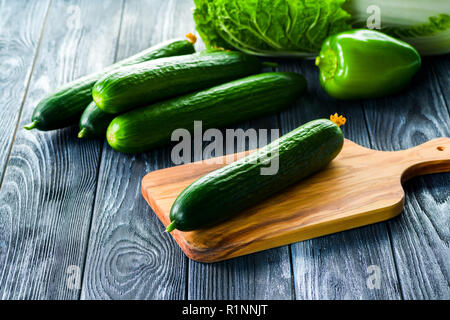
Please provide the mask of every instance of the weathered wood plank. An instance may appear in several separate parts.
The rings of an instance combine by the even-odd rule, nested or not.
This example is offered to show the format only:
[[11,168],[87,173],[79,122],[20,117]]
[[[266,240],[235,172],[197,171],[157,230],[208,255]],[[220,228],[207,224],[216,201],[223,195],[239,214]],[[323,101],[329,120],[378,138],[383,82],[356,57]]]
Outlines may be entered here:
[[[436,88],[436,93],[439,100],[442,100],[442,104],[446,105],[448,111],[450,114],[450,54],[445,55],[437,57],[429,57],[426,59],[427,65],[429,65],[431,73],[432,73],[432,78],[435,78]],[[450,126],[450,124],[447,125]]]
[[121,13],[121,2],[113,0],[107,1],[73,0],[67,1],[54,0],[49,11],[47,22],[20,123],[0,194],[0,244],[0,296],[4,299],[74,299],[79,297],[80,291],[75,289],[77,272],[83,268],[94,197],[100,152],[100,142],[81,141],[76,137],[77,127],[51,132],[26,131],[21,127],[29,121],[34,107],[49,91],[67,81],[98,69],[113,62]]
[[[187,260],[171,237],[163,232],[162,226],[154,214],[147,206],[140,193],[140,180],[146,172],[173,165],[170,160],[170,147],[163,148],[141,155],[133,156],[121,155],[105,146],[99,179],[99,188],[91,235],[89,251],[83,288],[83,298],[144,298],[153,299],[210,297],[211,293],[221,291],[213,296],[234,298],[245,297],[263,297],[271,278],[281,277],[277,268],[262,268],[271,271],[255,272],[256,257],[247,257],[245,262],[217,265],[197,265],[198,272],[189,272],[186,279]],[[195,30],[191,15],[192,2],[188,1],[166,2],[149,1],[145,2],[126,2],[121,38],[127,41],[121,41],[120,55],[141,49],[143,39],[150,39],[154,43],[176,36],[182,36],[187,32]],[[242,277],[229,277],[230,286],[207,286],[203,291],[197,287],[198,279],[211,276],[222,284],[222,280],[238,270]],[[276,253],[259,255],[259,260],[282,261],[289,269],[289,259],[280,259]],[[288,278],[282,291],[290,291],[290,269],[281,276]],[[110,263],[119,253],[124,264]],[[111,185],[124,185],[118,190],[111,190]],[[251,282],[256,278],[262,279],[259,284]],[[186,297],[187,282],[189,280],[189,292]],[[126,272],[121,269],[126,263],[127,267]],[[284,255],[288,258],[288,252],[285,248]],[[133,208],[131,216],[129,208]],[[110,174],[118,171],[117,175]],[[221,274],[216,278],[215,273]],[[135,18],[127,20],[129,16]],[[197,47],[202,48],[201,43]]]
[[157,169],[159,164],[167,163],[170,150],[158,150],[151,153],[133,156],[120,154],[112,150],[105,144],[99,178],[98,194],[92,224],[81,299],[180,299],[184,297],[185,287],[185,268],[186,261],[181,251],[164,229],[156,217],[149,209],[147,204],[141,199],[140,184],[141,178],[145,172]]
[[[407,299],[450,299],[450,228],[450,196],[449,191],[450,173],[416,178],[405,184],[406,194],[405,210],[399,218],[391,220],[388,224],[403,297]],[[435,57],[423,60],[423,66],[407,90],[395,96],[364,104],[371,141],[375,148],[386,150],[398,150],[417,145],[431,139],[442,136],[450,137],[450,118],[447,106],[449,101],[448,93],[449,73],[448,57]],[[445,86],[440,86],[437,77],[433,76],[433,66],[440,66],[439,71],[447,70],[447,73],[440,73],[440,82]]]
[[[400,295],[395,267],[386,226],[382,223],[298,243],[291,245],[296,299],[399,299]],[[296,107],[281,113],[281,126],[283,134],[308,121],[318,118],[328,118],[330,114],[337,112],[347,117],[348,121],[343,130],[345,137],[361,145],[370,147],[370,143],[367,137],[367,129],[361,107],[358,102],[340,102],[328,97],[320,88],[317,69],[312,62],[307,60],[295,63],[291,62],[282,66],[282,70],[293,70],[304,74],[308,82],[308,95],[298,103]],[[379,289],[371,289],[365,284],[372,271],[367,269],[372,265],[378,266],[381,270],[381,281]]]
[[1,103],[0,112],[0,184],[2,180],[10,150],[14,137],[23,102],[29,82],[29,77],[31,73],[46,15],[50,1],[33,1],[19,0],[17,1],[0,1],[0,99]]
[[[188,273],[188,299],[198,300],[207,299],[291,299],[293,295],[291,264],[291,258],[288,245],[238,258],[211,264],[205,264],[189,260]],[[232,126],[227,126],[231,129],[241,129],[245,130],[252,128],[256,130],[263,129],[268,129],[268,142],[271,142],[270,129],[279,129],[279,115],[271,115]],[[246,140],[240,149],[236,142],[234,152],[252,149]],[[192,161],[201,159],[201,155],[194,154]],[[208,143],[203,143],[203,149]],[[203,48],[203,44],[198,44]],[[220,129],[224,133],[225,129]]]
[[[189,260],[189,276],[188,299],[291,299],[293,295],[290,256],[288,246],[284,246],[217,263],[207,264]],[[251,128],[256,130],[263,129],[268,129],[268,143],[272,140],[270,134],[271,129],[278,130],[278,116],[274,115],[248,121],[236,126],[227,126],[231,129],[240,128],[244,130]],[[238,144],[235,145],[235,152],[254,149],[243,141],[240,149]],[[195,159],[201,159],[198,155]]]
[[[164,233],[164,229],[141,195],[141,179],[147,172],[170,165],[170,148],[162,148],[136,156],[121,154],[113,150],[105,142],[98,181],[98,188],[92,224],[81,299],[181,299],[185,297],[186,285],[186,259],[169,234]],[[133,0],[125,2],[120,38],[118,58],[123,58],[164,40],[176,37],[182,37],[191,30],[186,30],[187,21],[190,17],[190,1]]]
[[292,278],[288,246],[269,250],[213,264],[203,264],[190,260],[189,267],[189,299],[251,299],[271,299],[275,300],[280,299],[291,299],[293,292],[291,285]]
[[[449,217],[448,173],[413,180],[406,185],[407,206],[401,217],[392,221],[296,244],[291,247],[294,269],[290,270],[289,249],[285,247],[217,264],[208,265],[187,261],[169,235],[161,233],[162,227],[140,196],[140,179],[146,172],[171,165],[169,147],[135,157],[121,155],[104,146],[98,189],[96,185],[101,142],[77,141],[74,128],[51,133],[27,132],[19,128],[29,120],[35,104],[55,86],[113,62],[121,17],[122,2],[114,0],[101,2],[69,0],[65,2],[54,0],[27,96],[26,89],[40,32],[48,1],[27,1],[25,9],[9,12],[10,8],[23,5],[22,1],[0,1],[0,97],[7,102],[0,110],[0,148],[5,151],[11,144],[18,119],[21,102],[26,97],[22,116],[0,194],[0,295],[3,299],[18,298],[77,298],[80,292],[66,287],[68,265],[83,267],[92,207],[97,192],[95,215],[90,234],[89,253],[83,286],[83,298],[249,298],[291,298],[291,271],[295,276],[296,298],[445,298],[449,299]],[[449,56],[425,61],[421,74],[406,95],[362,103],[336,102],[325,97],[318,87],[317,76],[310,62],[293,63],[294,68],[308,75],[311,94],[305,101],[281,115],[283,132],[287,131],[309,120],[340,110],[350,119],[344,130],[347,137],[363,145],[384,149],[401,149],[441,135],[449,135]],[[190,18],[191,1],[139,1],[127,0],[118,58],[122,58],[161,40],[186,33],[185,26],[194,27]],[[4,31],[21,27],[21,43],[11,43],[13,50],[21,53],[21,62],[10,61],[10,44],[3,46],[2,39],[15,40]],[[368,289],[366,284],[370,264],[381,268],[381,289]],[[245,123],[242,127],[271,127],[272,118]],[[0,170],[5,167],[7,153],[0,153]]]

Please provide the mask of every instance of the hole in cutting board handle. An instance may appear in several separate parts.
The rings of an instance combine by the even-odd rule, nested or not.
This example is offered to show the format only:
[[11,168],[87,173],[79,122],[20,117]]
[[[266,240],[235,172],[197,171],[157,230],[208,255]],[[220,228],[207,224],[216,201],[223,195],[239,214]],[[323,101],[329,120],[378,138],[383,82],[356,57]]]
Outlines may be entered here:
[[443,151],[446,149],[442,146],[438,146],[437,149],[439,151]]

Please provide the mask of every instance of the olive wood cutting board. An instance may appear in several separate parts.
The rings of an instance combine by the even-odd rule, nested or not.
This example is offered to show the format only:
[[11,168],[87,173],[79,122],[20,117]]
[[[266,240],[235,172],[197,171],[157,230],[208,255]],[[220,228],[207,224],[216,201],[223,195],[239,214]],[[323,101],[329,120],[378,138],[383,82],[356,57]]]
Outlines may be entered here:
[[[404,203],[404,191],[401,183],[417,175],[450,171],[450,138],[439,138],[407,150],[399,151],[377,151],[360,146],[346,138],[342,152],[323,170],[287,189],[246,210],[233,218],[213,227],[187,232],[174,230],[171,234],[188,257],[194,260],[205,262],[214,262],[341,231],[386,220],[396,216],[402,211]],[[195,180],[206,174],[248,154],[244,152],[221,157],[221,164],[216,164],[206,161],[201,161],[151,172],[144,177],[142,183],[142,192],[144,197],[164,225],[168,226],[170,209],[179,193]]]

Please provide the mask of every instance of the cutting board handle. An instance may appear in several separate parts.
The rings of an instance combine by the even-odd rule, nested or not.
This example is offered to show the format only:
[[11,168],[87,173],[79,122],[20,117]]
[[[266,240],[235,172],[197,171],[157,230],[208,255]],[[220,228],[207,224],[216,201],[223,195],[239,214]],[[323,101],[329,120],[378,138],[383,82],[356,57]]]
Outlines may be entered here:
[[402,178],[402,182],[407,181],[407,180],[416,176],[435,173],[446,172],[450,171],[450,138],[443,137],[431,140],[427,142],[407,150],[400,151],[404,160],[404,164]]

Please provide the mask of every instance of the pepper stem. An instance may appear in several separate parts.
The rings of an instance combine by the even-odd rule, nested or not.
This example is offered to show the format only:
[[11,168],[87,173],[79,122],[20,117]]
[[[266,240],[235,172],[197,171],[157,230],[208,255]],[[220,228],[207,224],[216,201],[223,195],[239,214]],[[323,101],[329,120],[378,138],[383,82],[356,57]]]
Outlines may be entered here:
[[85,136],[86,132],[86,128],[83,128],[78,134],[78,138],[83,138]]
[[197,40],[197,38],[193,33],[190,33],[186,34],[186,36],[191,44],[195,44]]
[[315,65],[318,66],[319,66],[320,62],[320,56],[317,56],[315,59]]
[[38,121],[34,120],[34,121],[24,126],[25,129],[27,130],[31,130],[37,127],[38,123]]
[[335,115],[330,115],[330,120],[333,122],[339,127],[342,125],[346,125],[345,124],[347,120],[347,119],[341,115],[338,115],[338,113],[333,114]]
[[320,69],[322,76],[323,74],[326,80],[334,78],[335,75],[338,67],[338,58],[336,52],[330,48],[328,48],[320,53],[320,55],[316,57],[315,61],[315,65]]
[[169,233],[173,231],[175,228],[176,230],[175,221],[172,221],[166,228],[166,232],[170,232]]

